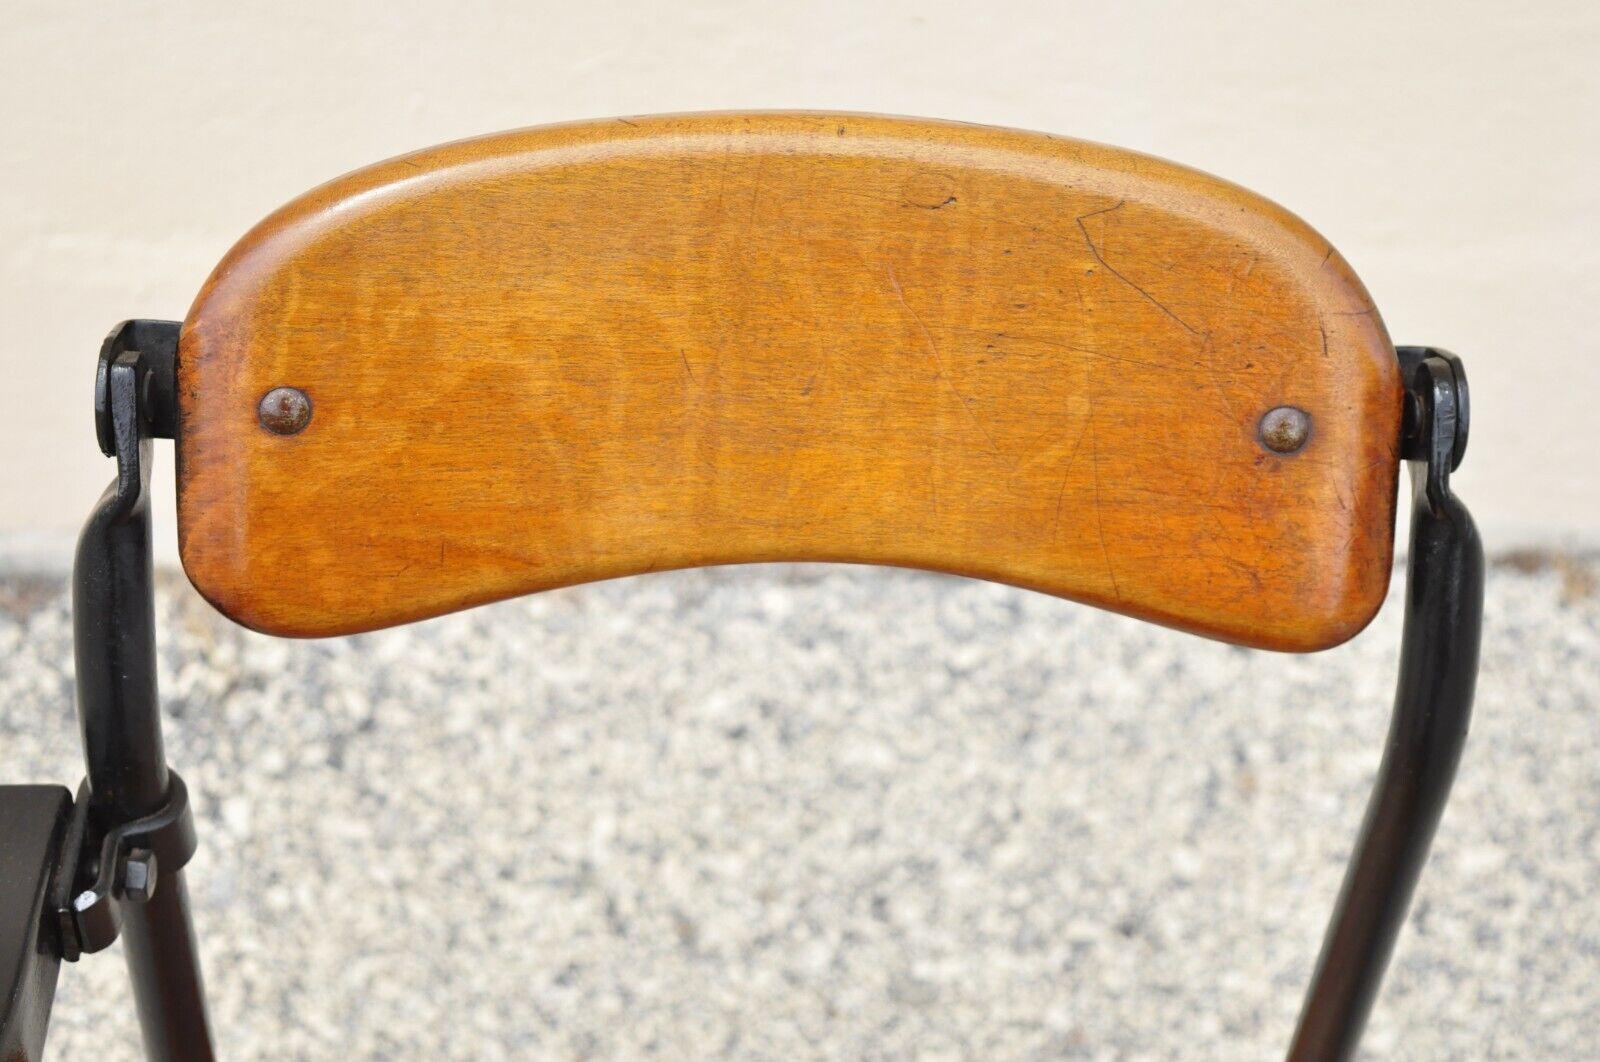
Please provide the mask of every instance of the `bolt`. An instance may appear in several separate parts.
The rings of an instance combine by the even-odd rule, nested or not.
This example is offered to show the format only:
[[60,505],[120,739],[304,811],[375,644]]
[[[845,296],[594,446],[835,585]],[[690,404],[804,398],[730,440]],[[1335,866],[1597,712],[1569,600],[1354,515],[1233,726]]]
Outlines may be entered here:
[[124,866],[121,885],[121,892],[124,899],[138,903],[148,902],[154,894],[157,877],[157,857],[152,851],[144,849],[134,849],[129,853]]
[[277,435],[288,436],[297,434],[305,429],[312,417],[312,407],[309,397],[297,388],[280,386],[269,390],[262,398],[258,406],[258,417],[263,428]]
[[1304,411],[1292,406],[1281,406],[1270,410],[1262,416],[1259,425],[1259,434],[1262,444],[1274,452],[1287,455],[1299,451],[1306,443],[1310,435],[1311,417]]

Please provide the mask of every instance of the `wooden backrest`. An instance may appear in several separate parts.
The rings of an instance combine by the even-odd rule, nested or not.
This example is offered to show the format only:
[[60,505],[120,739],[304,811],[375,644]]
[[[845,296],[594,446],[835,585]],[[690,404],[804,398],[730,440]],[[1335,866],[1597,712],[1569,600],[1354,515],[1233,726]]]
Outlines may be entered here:
[[[259,224],[217,267],[185,320],[180,347],[179,511],[183,563],[196,586],[228,616],[269,633],[327,635],[373,629],[540,589],[669,568],[775,559],[907,565],[1003,581],[1240,643],[1297,651],[1329,646],[1359,631],[1382,601],[1390,571],[1401,395],[1393,348],[1363,287],[1330,245],[1291,214],[1233,185],[1153,158],[1063,138],[961,125],[833,114],[727,114],[631,119],[534,129],[438,147],[364,169],[308,193]],[[310,421],[269,431],[257,407],[281,386],[307,396]]]

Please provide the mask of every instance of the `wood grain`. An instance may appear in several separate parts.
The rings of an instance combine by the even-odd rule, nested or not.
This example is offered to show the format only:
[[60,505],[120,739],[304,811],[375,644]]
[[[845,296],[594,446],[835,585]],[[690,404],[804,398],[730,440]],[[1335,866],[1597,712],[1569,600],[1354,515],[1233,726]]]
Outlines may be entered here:
[[[564,584],[689,566],[776,560],[842,561],[909,566],[1003,581],[1240,643],[1297,651],[1327,647],[1359,631],[1382,601],[1390,571],[1401,393],[1392,347],[1367,293],[1330,245],[1291,214],[1233,185],[1156,159],[1064,138],[942,123],[830,114],[730,114],[628,119],[521,131],[431,149],[347,175],[287,205],[248,234],[214,271],[187,317],[180,347],[179,505],[182,558],[195,585],[226,614],[261,631],[310,636],[362,631]],[[301,388],[315,411],[300,434],[277,435],[257,423],[258,400],[276,386]],[[1291,456],[1268,451],[1257,434],[1262,415],[1284,404],[1311,414],[1310,442]]]

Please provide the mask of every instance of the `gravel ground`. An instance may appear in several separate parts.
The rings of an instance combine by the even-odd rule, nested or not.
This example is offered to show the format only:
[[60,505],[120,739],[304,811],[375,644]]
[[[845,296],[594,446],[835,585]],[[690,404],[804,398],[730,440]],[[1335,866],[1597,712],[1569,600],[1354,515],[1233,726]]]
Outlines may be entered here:
[[[1397,664],[1398,592],[1368,632],[1335,652],[1302,658],[1238,650],[998,586],[899,571],[775,566],[669,574],[557,592],[377,635],[294,643],[251,635],[215,616],[176,575],[165,579],[160,607],[170,756],[195,795],[202,846],[190,870],[216,1023],[225,1058],[790,1058],[1275,1057],[1286,1041],[1377,763]],[[1477,717],[1461,775],[1365,1044],[1371,1058],[1600,1058],[1600,566],[1525,556],[1496,564],[1491,577]],[[75,781],[81,772],[71,701],[69,617],[59,579],[0,581],[0,771],[8,781]],[[134,1059],[137,1036],[120,960],[101,954],[64,970],[51,1034],[54,1058]]]

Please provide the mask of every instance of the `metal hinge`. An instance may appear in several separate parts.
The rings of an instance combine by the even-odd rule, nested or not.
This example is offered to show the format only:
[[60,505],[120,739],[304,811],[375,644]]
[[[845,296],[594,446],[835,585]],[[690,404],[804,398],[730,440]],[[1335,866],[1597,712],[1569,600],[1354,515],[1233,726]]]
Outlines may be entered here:
[[1470,417],[1469,392],[1464,368],[1460,359],[1449,351],[1431,347],[1397,347],[1406,394],[1401,443],[1401,458],[1418,463],[1419,471],[1426,477],[1425,488],[1430,507],[1439,512],[1450,492],[1449,474],[1460,466],[1466,450]]
[[140,429],[141,438],[175,439],[177,426],[176,363],[181,324],[177,321],[134,319],[121,322],[108,335],[102,345],[97,371],[94,403],[97,440],[105,456],[117,456],[110,382],[111,366],[121,357],[132,356],[137,364]]

